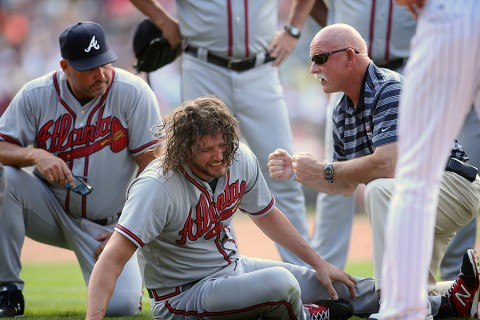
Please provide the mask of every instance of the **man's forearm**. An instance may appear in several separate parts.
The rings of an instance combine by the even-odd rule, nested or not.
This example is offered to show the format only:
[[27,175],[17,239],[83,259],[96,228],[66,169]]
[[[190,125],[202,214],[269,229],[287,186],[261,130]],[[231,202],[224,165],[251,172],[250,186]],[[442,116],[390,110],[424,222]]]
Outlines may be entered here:
[[17,167],[26,167],[35,165],[35,153],[38,151],[34,148],[26,148],[4,141],[0,141],[0,162],[5,165]]
[[113,293],[118,274],[114,274],[113,270],[110,270],[104,265],[97,263],[89,281],[86,318],[88,320],[100,320],[104,318],[109,301]]
[[353,193],[357,189],[357,184],[353,183],[337,182],[332,183],[328,183],[324,178],[320,178],[320,179],[308,181],[303,182],[299,180],[302,184],[318,192],[329,194],[338,194],[347,196]]
[[316,0],[314,5],[310,13],[310,15],[321,27],[325,27],[327,25],[328,9],[324,1],[322,0]]
[[131,3],[141,12],[152,20],[162,31],[167,20],[172,20],[177,21],[157,0],[130,0]]
[[292,8],[288,19],[288,23],[293,25],[299,28],[302,28],[313,7],[314,3],[315,0],[295,0],[292,4]]

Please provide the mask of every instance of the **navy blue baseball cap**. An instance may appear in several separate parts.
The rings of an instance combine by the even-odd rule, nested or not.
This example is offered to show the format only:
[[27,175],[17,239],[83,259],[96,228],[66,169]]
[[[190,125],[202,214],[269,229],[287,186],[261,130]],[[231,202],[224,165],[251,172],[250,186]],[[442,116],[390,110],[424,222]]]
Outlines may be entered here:
[[80,71],[83,71],[91,69],[114,62],[118,59],[117,55],[110,49],[107,44],[103,27],[95,22],[85,21],[70,25],[62,32],[59,38],[61,52],[61,56],[68,61],[73,68]]

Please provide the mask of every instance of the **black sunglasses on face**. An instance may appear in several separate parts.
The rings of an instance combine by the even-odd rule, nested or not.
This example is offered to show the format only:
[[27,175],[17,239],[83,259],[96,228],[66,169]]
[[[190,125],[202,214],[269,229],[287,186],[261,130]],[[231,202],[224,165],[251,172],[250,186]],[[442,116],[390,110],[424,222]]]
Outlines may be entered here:
[[[318,65],[320,65],[326,63],[330,55],[338,52],[342,52],[352,48],[345,48],[325,53],[318,53],[311,57],[312,62],[313,62]],[[356,54],[357,54],[360,52],[354,49],[353,49]]]
[[93,187],[84,181],[81,179],[83,179],[87,180],[88,178],[84,176],[78,176],[74,175],[73,177],[78,181],[80,182],[80,184],[72,185],[72,186],[67,182],[65,186],[66,189],[81,195],[86,195],[90,194],[93,190]]

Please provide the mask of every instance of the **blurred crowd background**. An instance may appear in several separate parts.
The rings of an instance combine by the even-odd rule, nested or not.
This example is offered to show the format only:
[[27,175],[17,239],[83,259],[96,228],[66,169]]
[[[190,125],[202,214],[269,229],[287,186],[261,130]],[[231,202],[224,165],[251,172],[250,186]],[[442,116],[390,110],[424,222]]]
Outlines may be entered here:
[[[105,29],[110,47],[116,52],[120,59],[113,65],[135,73],[133,66],[135,62],[132,46],[132,38],[136,25],[143,19],[143,15],[135,9],[128,0],[0,0],[0,114],[4,111],[15,94],[27,81],[59,68],[60,54],[58,36],[65,27],[78,21],[90,20],[100,23]],[[309,43],[320,27],[309,17],[297,46],[286,62],[281,65],[280,71],[294,134],[296,151],[308,151],[323,160],[323,143],[325,116],[325,108],[328,98],[323,92],[320,84],[309,72],[310,61],[309,56]],[[180,103],[179,59],[173,63],[155,72],[151,76],[160,77],[162,85],[155,89],[163,115]],[[285,25],[291,4],[290,0],[279,0],[279,31]],[[175,13],[175,0],[161,0],[169,7],[169,11]],[[310,204],[314,203],[316,194],[306,189],[307,198]],[[144,79],[146,75],[140,74]]]

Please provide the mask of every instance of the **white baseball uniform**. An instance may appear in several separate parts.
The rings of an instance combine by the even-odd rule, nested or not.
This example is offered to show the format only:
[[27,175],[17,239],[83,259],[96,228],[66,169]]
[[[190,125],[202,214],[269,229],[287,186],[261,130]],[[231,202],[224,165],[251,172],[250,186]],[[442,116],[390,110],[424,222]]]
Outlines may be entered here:
[[[60,70],[31,81],[20,90],[0,119],[0,139],[23,147],[32,146],[43,149],[63,159],[74,175],[88,176],[87,182],[93,186],[93,192],[83,197],[60,186],[47,184],[36,170],[19,169],[9,166],[4,167],[9,186],[5,194],[0,226],[0,282],[12,282],[21,290],[24,284],[19,275],[21,270],[20,255],[25,235],[43,243],[73,250],[78,258],[86,284],[95,262],[93,255],[100,242],[95,239],[101,234],[113,230],[125,201],[125,192],[130,181],[137,175],[138,166],[132,156],[140,155],[161,142],[155,139],[149,130],[151,126],[161,123],[160,113],[155,95],[142,79],[120,69],[113,69],[113,81],[105,93],[82,106],[69,90],[64,72]],[[134,257],[123,271],[107,312],[108,315],[133,314],[138,310],[142,292],[141,277]]]
[[[145,285],[150,295],[153,317],[160,319],[185,319],[188,315],[193,318],[214,319],[258,319],[260,314],[277,319],[307,319],[301,303],[311,303],[328,297],[328,292],[317,280],[313,269],[282,262],[251,258],[239,255],[234,237],[230,232],[232,218],[236,211],[251,215],[267,215],[274,206],[274,200],[261,173],[257,160],[251,150],[241,144],[234,161],[224,177],[219,178],[214,192],[208,183],[195,176],[187,166],[181,173],[169,173],[166,178],[159,166],[159,160],[153,161],[129,187],[126,204],[115,230],[133,242],[138,248],[138,257]],[[371,313],[378,309],[378,297],[375,293],[373,279],[358,279],[357,298],[351,301],[357,313]],[[335,287],[341,298],[349,298],[345,285],[336,283]],[[440,297],[434,297],[432,303],[438,305]]]
[[411,55],[405,70],[407,80],[402,92],[399,113],[399,160],[397,166],[397,176],[400,181],[394,194],[387,224],[385,251],[383,270],[381,317],[385,319],[414,319],[419,320],[425,318],[425,304],[423,298],[426,293],[427,272],[431,254],[440,179],[443,173],[449,149],[453,140],[458,133],[473,103],[480,115],[480,15],[480,2],[476,0],[429,0],[419,15],[416,34],[412,40]]

